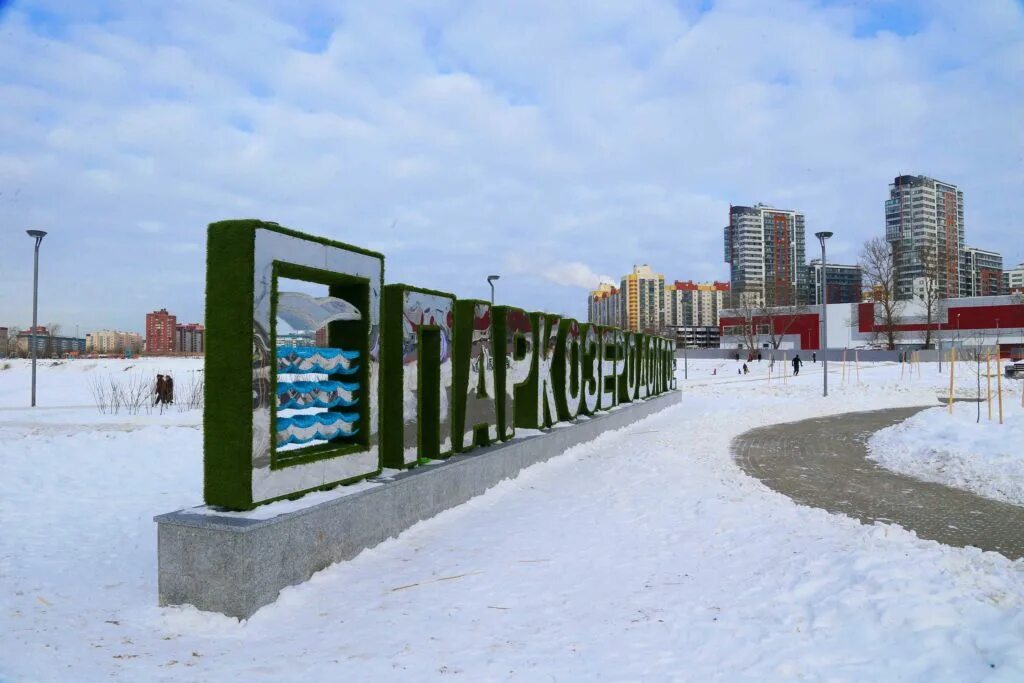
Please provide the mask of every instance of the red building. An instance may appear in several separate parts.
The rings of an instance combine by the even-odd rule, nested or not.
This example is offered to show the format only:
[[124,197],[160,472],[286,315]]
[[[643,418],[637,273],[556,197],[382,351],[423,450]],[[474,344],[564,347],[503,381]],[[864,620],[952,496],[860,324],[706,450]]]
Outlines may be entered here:
[[[1018,359],[1024,356],[1024,297],[1012,296],[956,298],[942,301],[930,324],[917,301],[902,304],[892,329],[896,345],[899,349],[914,349],[922,347],[926,335],[930,337],[932,346],[943,348],[954,346],[998,346],[1001,357]],[[723,311],[720,320],[721,347],[726,348],[742,348],[751,343],[761,349],[776,343],[780,349],[820,350],[820,306],[801,309],[781,308],[762,311],[748,319],[738,310]],[[828,340],[830,348],[883,348],[888,335],[880,324],[875,301],[852,304],[828,304]]]
[[146,352],[151,355],[168,354],[174,352],[176,348],[175,341],[175,336],[177,324],[176,317],[168,312],[166,308],[146,314]]

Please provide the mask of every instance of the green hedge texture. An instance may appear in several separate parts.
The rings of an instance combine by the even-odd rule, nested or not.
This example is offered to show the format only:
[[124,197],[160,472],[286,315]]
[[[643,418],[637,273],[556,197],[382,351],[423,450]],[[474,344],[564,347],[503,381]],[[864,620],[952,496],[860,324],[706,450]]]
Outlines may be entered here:
[[551,426],[556,418],[557,412],[553,396],[549,397],[545,380],[539,374],[539,360],[543,354],[553,363],[554,357],[554,349],[549,350],[549,337],[553,329],[557,333],[560,316],[532,311],[529,315],[533,330],[532,336],[535,352],[532,359],[529,379],[515,388],[515,426],[533,429],[541,429]]
[[[581,382],[580,413],[586,415],[593,415],[600,407],[600,346],[599,327],[591,323],[580,324],[581,344]],[[593,409],[588,407],[586,397],[588,386],[597,392],[597,403]],[[586,336],[591,329],[598,336],[597,341],[592,348],[586,350]]]
[[[403,384],[403,329],[405,296],[408,291],[448,298],[455,302],[454,294],[402,284],[385,285],[382,294],[380,415],[381,413],[381,462],[384,467],[398,469],[413,468],[422,460],[448,457],[452,452],[440,450],[440,375],[437,360],[440,355],[440,337],[435,326],[421,326],[418,332],[417,393],[417,414],[416,418],[418,461],[405,463],[404,450],[405,424],[403,414],[404,389]],[[421,362],[425,358],[434,359],[429,363]]]
[[204,499],[207,504],[240,510],[251,508],[253,398],[252,394],[254,263],[255,230],[265,224],[255,220],[234,220],[211,224],[208,229],[207,262],[207,292],[205,314],[204,446]]
[[[562,387],[562,390],[556,389],[555,393],[558,421],[574,421],[579,413],[582,396],[581,377],[582,379],[581,358],[582,337],[578,336],[575,342],[569,339],[569,330],[575,327],[578,333],[580,328],[579,323],[573,319],[563,319],[559,322],[558,333],[558,339],[553,362],[552,374],[556,387]],[[569,404],[569,398],[567,390],[576,396],[573,405]],[[569,372],[567,374],[566,361],[568,355]]]
[[[256,505],[285,498],[295,498],[311,491],[359,481],[375,472],[266,500],[254,501],[252,497],[253,373],[253,310],[256,229],[262,229],[378,258],[383,262],[382,254],[332,240],[302,233],[276,224],[255,219],[239,219],[211,223],[208,229],[205,323],[206,331],[204,409],[204,499],[207,504],[237,510],[253,509]],[[333,294],[344,296],[366,312],[368,308],[368,289],[363,300],[345,288],[366,280],[287,264],[276,264],[275,274],[303,279],[319,275]],[[362,446],[329,444],[297,450],[285,460],[276,458],[272,447],[271,468],[276,468],[364,449],[370,438],[369,425],[361,424]],[[272,416],[275,410],[273,389],[276,379],[274,352],[272,347],[268,388]],[[361,366],[361,412],[365,410],[370,394],[364,362]],[[345,332],[329,331],[330,340],[348,344]],[[276,307],[276,296],[271,302],[271,321]],[[273,326],[269,331],[273,345]]]
[[[461,300],[456,301],[453,331],[453,404],[452,437],[453,450],[457,452],[465,452],[479,446],[492,445],[488,429],[491,422],[481,422],[471,425],[467,425],[467,398],[470,392],[469,381],[470,358],[476,306],[481,305],[488,306],[491,323],[491,351],[492,366],[497,365],[497,338],[494,331],[494,314],[490,303],[482,300]],[[473,436],[469,443],[464,442],[467,427],[472,427]],[[497,412],[493,415],[495,430],[498,425]],[[497,367],[490,369],[485,368],[484,372],[497,372]],[[497,410],[497,398],[492,396]]]

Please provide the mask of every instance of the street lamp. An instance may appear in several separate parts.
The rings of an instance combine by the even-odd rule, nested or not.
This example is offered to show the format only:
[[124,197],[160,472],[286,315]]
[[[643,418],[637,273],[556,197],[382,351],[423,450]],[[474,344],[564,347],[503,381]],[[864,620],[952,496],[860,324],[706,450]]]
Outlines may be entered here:
[[495,300],[494,285],[494,281],[500,279],[500,275],[490,275],[487,277],[487,281],[491,289],[491,302],[493,306]]
[[32,327],[30,335],[32,364],[31,373],[31,407],[36,407],[36,368],[37,360],[38,286],[39,254],[40,245],[47,232],[39,230],[26,230],[27,234],[35,240],[34,257],[33,305],[33,312]]
[[828,397],[827,366],[828,353],[827,336],[827,273],[826,240],[833,236],[833,232],[825,231],[814,233],[819,240],[822,254],[821,259],[822,266],[821,271],[822,275],[821,282],[821,345],[823,352],[823,396]]

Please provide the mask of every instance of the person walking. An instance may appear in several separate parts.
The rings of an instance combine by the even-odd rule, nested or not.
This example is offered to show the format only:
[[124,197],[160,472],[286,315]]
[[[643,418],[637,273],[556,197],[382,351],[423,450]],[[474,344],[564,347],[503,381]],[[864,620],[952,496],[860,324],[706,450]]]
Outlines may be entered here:
[[173,404],[174,400],[174,389],[173,378],[168,374],[165,378],[165,397],[164,402],[168,404]]
[[743,374],[745,375],[749,373],[749,369],[746,363],[744,363],[742,369]]
[[812,361],[815,365],[816,363],[816,352],[812,352]]
[[794,376],[797,376],[801,367],[803,362],[797,353],[792,360],[793,372]]
[[762,353],[759,351],[758,350],[757,357],[757,361],[760,363],[762,360]]
[[165,392],[165,380],[164,375],[158,373],[154,393],[155,396],[153,406],[163,403]]

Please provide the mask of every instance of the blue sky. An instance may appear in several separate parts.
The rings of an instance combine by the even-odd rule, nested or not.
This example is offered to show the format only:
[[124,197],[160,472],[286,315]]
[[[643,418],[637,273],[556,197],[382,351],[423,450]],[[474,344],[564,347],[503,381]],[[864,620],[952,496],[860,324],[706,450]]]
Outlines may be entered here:
[[897,173],[923,173],[956,183],[964,190],[968,244],[1002,250],[1009,264],[1024,261],[1019,199],[1024,180],[1024,9],[1018,0],[905,2],[723,0],[682,2],[573,1],[368,3],[358,2],[138,3],[129,0],[85,3],[48,0],[0,4],[0,326],[29,324],[32,244],[23,231],[33,226],[50,231],[43,248],[40,319],[85,331],[108,326],[141,331],[145,312],[165,306],[184,320],[202,320],[206,223],[225,218],[253,216],[380,250],[387,255],[387,280],[446,290],[465,297],[488,297],[486,274],[501,273],[497,296],[504,303],[584,317],[587,287],[646,262],[672,279],[725,279],[721,239],[729,205],[762,202],[805,211],[810,230],[833,229],[836,260],[854,262],[863,240],[881,233],[887,185]]

